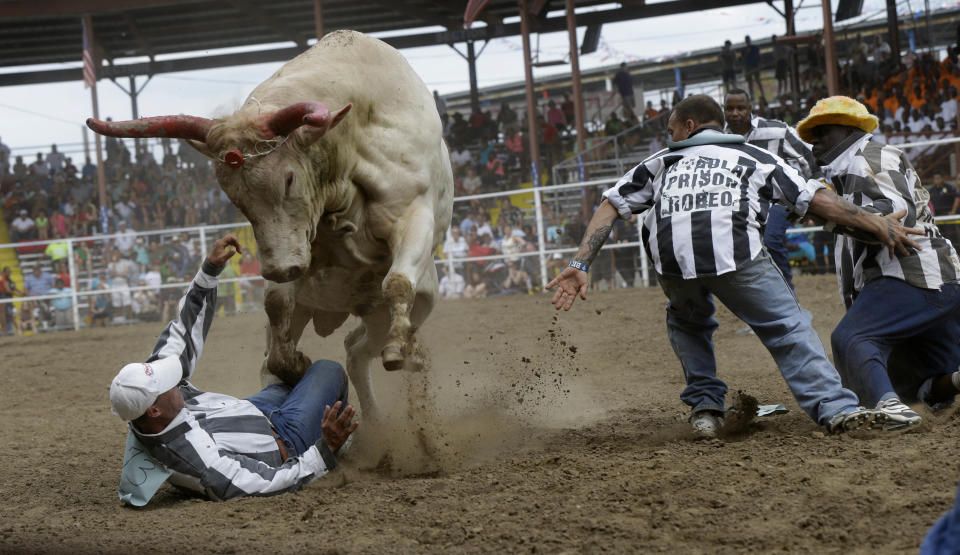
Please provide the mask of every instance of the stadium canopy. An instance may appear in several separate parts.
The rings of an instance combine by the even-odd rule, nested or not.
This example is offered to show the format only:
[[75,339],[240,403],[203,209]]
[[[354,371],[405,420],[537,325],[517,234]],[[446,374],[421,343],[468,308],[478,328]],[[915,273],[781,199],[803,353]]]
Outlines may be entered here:
[[[488,40],[492,38],[521,35],[518,0],[491,0],[470,29],[463,29],[463,14],[468,0],[278,0],[267,3],[256,0],[5,0],[0,3],[0,84],[5,86],[81,80],[82,16],[92,16],[99,77],[108,79],[288,60],[307,48],[324,30],[353,29],[378,36],[397,49]],[[614,3],[603,0],[575,0],[576,8],[596,8],[576,16],[579,27],[754,3],[759,0],[669,0],[653,3],[637,0]],[[540,33],[566,30],[565,0],[528,0],[529,11],[533,14],[531,32]],[[49,69],[49,64],[77,63],[77,67]],[[219,50],[243,47],[245,52],[215,53]]]

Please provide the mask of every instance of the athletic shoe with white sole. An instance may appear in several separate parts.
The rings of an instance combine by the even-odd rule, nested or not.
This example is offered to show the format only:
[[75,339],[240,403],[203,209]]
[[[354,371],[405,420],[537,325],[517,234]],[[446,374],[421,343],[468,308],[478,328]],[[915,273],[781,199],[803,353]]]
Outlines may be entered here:
[[829,420],[825,426],[829,434],[836,434],[848,432],[861,429],[878,430],[885,430],[885,424],[888,418],[887,414],[879,410],[871,410],[863,407],[859,407],[852,411],[835,415]]
[[716,411],[701,411],[691,415],[689,421],[693,430],[693,434],[696,439],[711,439],[716,437],[722,425],[722,417]]
[[922,417],[898,399],[894,397],[878,403],[876,410],[884,413],[888,417],[882,429],[890,431],[899,431],[922,424]]

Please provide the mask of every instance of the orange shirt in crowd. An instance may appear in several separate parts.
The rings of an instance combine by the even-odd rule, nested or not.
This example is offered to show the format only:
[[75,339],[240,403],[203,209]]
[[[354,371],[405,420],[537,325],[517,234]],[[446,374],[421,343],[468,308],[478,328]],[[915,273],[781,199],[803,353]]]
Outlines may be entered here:
[[895,113],[899,106],[899,102],[896,97],[891,95],[885,99],[883,105],[885,109],[891,113]]

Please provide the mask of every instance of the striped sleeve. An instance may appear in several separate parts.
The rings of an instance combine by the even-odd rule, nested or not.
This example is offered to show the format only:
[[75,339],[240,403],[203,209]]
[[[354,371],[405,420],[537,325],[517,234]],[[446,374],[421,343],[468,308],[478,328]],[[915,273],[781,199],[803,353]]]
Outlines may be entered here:
[[767,173],[766,185],[772,189],[772,198],[776,199],[799,217],[805,216],[811,201],[817,190],[827,187],[818,180],[804,179],[799,172],[788,164],[781,158],[761,148],[748,144],[746,145],[739,145],[737,149],[743,151],[758,160]]
[[220,501],[245,496],[265,496],[294,491],[333,469],[336,465],[335,457],[322,441],[311,447],[299,457],[290,458],[280,466],[275,467],[255,458],[221,449],[210,434],[201,427],[185,422],[167,434],[176,438],[167,443],[155,443],[149,452],[174,471],[196,480],[197,487],[205,492],[209,498]]
[[183,371],[183,381],[189,380],[193,374],[196,364],[201,354],[205,339],[215,315],[217,295],[217,276],[222,268],[217,268],[205,262],[185,294],[179,302],[177,318],[168,323],[159,337],[151,355],[145,362],[149,363],[166,357],[178,357]]
[[776,198],[798,217],[804,217],[814,196],[819,189],[825,189],[826,185],[815,179],[805,179],[793,168],[786,164],[777,164],[769,174],[768,183],[774,189]]
[[665,149],[652,156],[629,171],[612,187],[603,193],[603,197],[607,199],[617,210],[620,217],[628,220],[632,215],[644,212],[652,206],[654,193],[653,180],[663,164],[661,156],[669,151]]

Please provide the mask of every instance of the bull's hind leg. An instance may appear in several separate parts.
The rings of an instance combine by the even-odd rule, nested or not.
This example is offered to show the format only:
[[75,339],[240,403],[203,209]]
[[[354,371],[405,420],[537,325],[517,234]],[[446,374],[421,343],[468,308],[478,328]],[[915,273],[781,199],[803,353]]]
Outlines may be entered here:
[[264,305],[269,321],[267,352],[261,371],[265,379],[269,373],[292,387],[298,382],[310,364],[310,360],[296,348],[305,327],[313,315],[312,309],[296,303],[294,283],[277,284],[268,282],[264,300]]
[[370,361],[382,349],[388,332],[390,321],[389,313],[383,308],[379,308],[362,317],[362,323],[347,335],[344,343],[347,354],[347,361],[346,370],[352,383],[365,420],[375,420],[378,416],[378,409],[372,385],[370,371]]
[[431,298],[436,295],[437,279],[432,257],[434,234],[434,211],[423,203],[415,203],[400,220],[405,224],[398,227],[390,241],[393,263],[383,282],[384,301],[389,311],[390,321],[386,341],[381,354],[384,368],[388,370],[400,370],[411,351],[409,340],[413,329],[423,322],[412,323],[411,318],[417,296],[427,293]]

